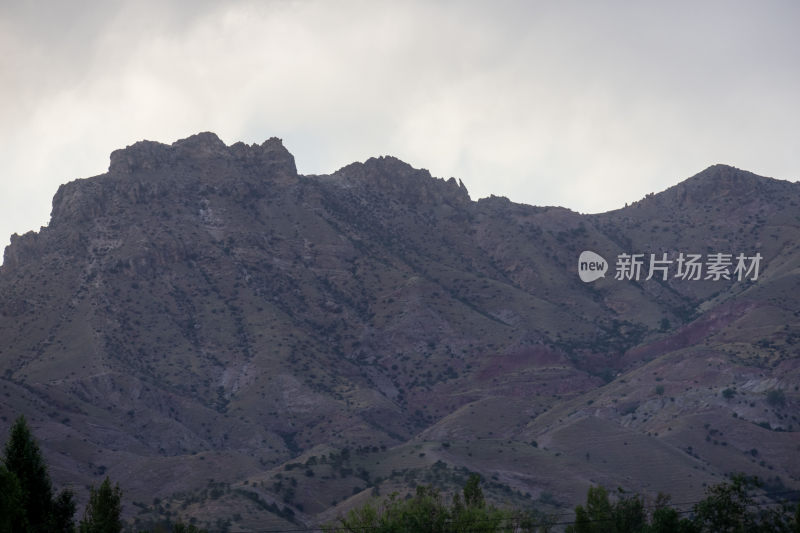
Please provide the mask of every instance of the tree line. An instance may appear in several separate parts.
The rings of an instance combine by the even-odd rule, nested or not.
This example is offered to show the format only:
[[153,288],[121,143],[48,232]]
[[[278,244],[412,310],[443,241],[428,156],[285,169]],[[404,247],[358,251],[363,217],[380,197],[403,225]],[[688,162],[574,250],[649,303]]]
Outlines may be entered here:
[[[369,502],[322,528],[325,533],[345,533],[362,532],[385,533],[423,532],[434,533],[544,533],[563,529],[571,533],[800,533],[800,503],[797,499],[797,491],[786,491],[795,496],[795,503],[757,502],[752,495],[759,480],[741,475],[733,476],[730,481],[708,487],[704,498],[684,512],[672,507],[669,496],[659,494],[652,509],[645,505],[644,496],[619,491],[611,495],[604,487],[589,487],[585,503],[575,507],[574,520],[559,523],[557,517],[534,509],[524,510],[497,507],[486,502],[478,474],[472,474],[461,491],[446,499],[438,489],[429,485],[418,486],[414,494],[401,499],[396,492],[380,502]],[[41,452],[24,417],[20,416],[12,426],[0,465],[0,533],[120,533],[124,527],[121,517],[122,490],[107,477],[98,488],[92,487],[82,520],[75,522],[76,505],[73,493],[68,488],[55,493]],[[172,526],[172,533],[206,533],[194,526],[179,523]]]
[[[800,501],[793,504],[773,502],[767,504],[756,502],[751,493],[759,484],[757,479],[736,475],[730,481],[708,487],[704,499],[694,503],[690,510],[680,511],[670,504],[670,496],[659,494],[652,509],[645,505],[644,496],[619,491],[612,495],[602,486],[588,488],[586,503],[576,506],[573,520],[560,522],[557,517],[532,510],[501,509],[486,503],[479,485],[480,477],[474,473],[463,488],[463,496],[456,493],[448,504],[437,489],[430,486],[420,486],[413,497],[401,499],[395,493],[378,504],[371,502],[353,510],[323,530],[327,533],[354,533],[358,532],[385,533],[411,532],[444,533],[545,533],[564,530],[568,533],[800,533]],[[797,500],[797,491],[787,491],[784,495],[793,494]]]
[[[585,504],[576,506],[574,522],[565,529],[567,533],[792,533],[800,533],[800,500],[793,505],[786,499],[779,501],[757,502],[753,496],[754,490],[761,486],[757,478],[749,478],[743,475],[733,475],[730,481],[710,486],[706,489],[705,498],[692,504],[690,509],[682,511],[671,505],[670,496],[659,494],[652,509],[648,509],[642,496],[618,491],[614,499],[604,487],[590,487]],[[797,499],[798,491],[785,491],[772,496],[786,496],[793,494]]]

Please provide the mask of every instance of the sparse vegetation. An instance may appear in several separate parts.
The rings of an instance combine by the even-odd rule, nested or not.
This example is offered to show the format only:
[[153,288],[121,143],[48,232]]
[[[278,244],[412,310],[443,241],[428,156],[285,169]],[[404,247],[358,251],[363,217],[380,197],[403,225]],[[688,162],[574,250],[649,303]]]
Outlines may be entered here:
[[777,408],[785,407],[786,401],[785,394],[782,389],[772,389],[766,393],[767,403],[771,406]]

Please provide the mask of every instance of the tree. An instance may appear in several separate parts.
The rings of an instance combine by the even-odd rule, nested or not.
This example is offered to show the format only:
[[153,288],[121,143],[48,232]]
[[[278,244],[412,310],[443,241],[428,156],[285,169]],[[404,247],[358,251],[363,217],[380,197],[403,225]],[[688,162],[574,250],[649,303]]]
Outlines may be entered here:
[[723,397],[727,400],[731,399],[736,395],[736,391],[731,388],[727,388],[722,391],[722,393]]
[[754,482],[742,476],[734,476],[731,483],[724,483],[712,486],[707,489],[705,498],[694,506],[694,522],[699,531],[719,533],[744,533],[756,530],[756,520],[748,508],[752,506],[754,502],[747,492],[748,486],[752,486]]
[[25,525],[18,523],[15,529],[27,527],[27,531],[38,532],[46,532],[50,530],[51,513],[53,504],[52,486],[42,454],[27,424],[25,417],[21,415],[17,419],[11,429],[4,453],[5,466],[9,472],[15,476],[19,484],[21,497],[21,509]]
[[11,533],[25,529],[25,524],[22,503],[22,492],[17,479],[15,475],[7,470],[1,463],[0,466],[0,533]]
[[613,508],[614,523],[617,531],[621,532],[632,531],[641,531],[647,522],[647,517],[645,512],[643,498],[639,495],[628,495],[622,489],[618,489],[618,498]]
[[113,488],[107,476],[98,489],[92,487],[84,518],[81,522],[79,529],[80,533],[118,533],[122,530],[121,513],[121,496],[122,492],[117,483]]
[[607,491],[603,486],[588,488],[586,506],[578,505],[575,509],[575,523],[565,530],[569,533],[597,533],[614,532],[615,528],[612,505],[610,504]]
[[472,473],[463,487],[463,506],[459,497],[455,494],[450,511],[451,531],[501,531],[512,526],[511,521],[515,518],[509,513],[486,504],[483,492],[480,486],[480,476]]
[[464,501],[466,507],[482,508],[484,506],[485,502],[483,493],[480,487],[480,477],[476,474],[471,474],[463,489]]
[[56,533],[74,533],[74,517],[76,510],[76,506],[72,492],[64,488],[53,502],[51,513],[50,527],[49,531]]
[[649,527],[644,530],[648,533],[673,533],[681,531],[679,514],[676,509],[669,505],[671,497],[659,492],[655,502],[655,508],[652,514],[652,518]]

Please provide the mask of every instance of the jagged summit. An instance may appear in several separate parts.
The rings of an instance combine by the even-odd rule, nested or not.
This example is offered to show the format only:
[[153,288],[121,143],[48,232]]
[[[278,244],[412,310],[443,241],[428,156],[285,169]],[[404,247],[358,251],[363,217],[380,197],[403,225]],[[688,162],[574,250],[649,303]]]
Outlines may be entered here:
[[[334,193],[325,184],[339,188],[346,204],[368,206],[378,221],[391,216],[386,210],[398,205],[413,210],[419,205],[436,206],[445,212],[467,208],[471,205],[485,209],[522,209],[522,205],[507,201],[508,205],[490,198],[480,202],[472,202],[465,186],[460,180],[435,178],[426,169],[419,169],[395,157],[381,156],[350,164],[329,175],[299,177],[293,157],[278,137],[272,137],[259,144],[235,143],[227,146],[214,132],[202,132],[168,144],[144,140],[111,153],[108,173],[96,177],[77,180],[60,186],[54,197],[49,228],[81,225],[102,217],[119,217],[136,206],[146,206],[174,202],[189,206],[205,197],[207,191],[229,195],[245,204],[305,183],[306,189],[319,182],[322,187],[314,195],[319,199]],[[762,177],[727,165],[717,164],[658,194],[652,194],[626,208],[611,212],[637,220],[648,215],[654,209],[663,209],[676,214],[696,206],[713,209],[737,206],[753,212],[763,208],[769,212],[785,204],[796,192],[799,184]],[[5,255],[5,264],[16,264],[25,257],[36,236],[30,232],[22,238],[14,238]],[[540,213],[552,208],[533,208]]]
[[162,196],[176,195],[186,197],[193,195],[200,186],[211,186],[240,191],[256,187],[295,183],[299,179],[293,155],[283,146],[281,139],[272,136],[261,144],[248,145],[241,142],[228,146],[214,133],[204,132],[176,141],[170,145],[144,140],[111,153],[108,173],[96,177],[76,180],[60,186],[53,199],[50,226],[81,221],[122,209],[125,205],[145,203]]
[[[228,147],[214,132],[201,132],[168,144],[144,140],[111,153],[108,173],[93,179],[92,183],[80,180],[62,186],[54,198],[52,216],[53,222],[58,223],[63,219],[72,220],[77,212],[93,217],[99,208],[85,205],[94,201],[107,202],[110,189],[118,190],[119,184],[106,182],[123,176],[134,177],[138,185],[124,194],[133,200],[140,201],[167,188],[194,187],[198,180],[207,183],[253,180],[257,183],[295,183],[299,179],[294,158],[278,137],[271,137],[259,145],[236,142]],[[471,201],[468,191],[462,182],[453,178],[447,180],[433,178],[427,169],[418,169],[393,156],[381,156],[350,164],[327,176],[311,176],[343,185],[388,193],[408,204],[417,202],[456,205],[465,205]],[[760,193],[778,199],[797,184],[766,178],[725,164],[715,164],[692,177],[660,193],[650,195],[630,207],[640,207],[651,204],[675,206],[712,203],[720,199],[736,197],[738,202]]]
[[433,178],[428,170],[415,168],[409,164],[393,156],[372,157],[363,163],[357,162],[343,167],[332,175],[334,179],[349,186],[360,185],[369,189],[375,189],[401,197],[408,202],[444,203],[454,205],[462,205],[470,202],[468,191],[462,182],[451,177],[447,180],[440,178]]
[[256,144],[248,145],[241,142],[228,146],[213,132],[202,132],[177,141],[170,145],[146,140],[137,142],[123,149],[115,150],[110,157],[109,173],[115,175],[124,175],[139,172],[153,172],[178,165],[201,165],[210,163],[215,166],[224,161],[229,166],[252,166],[270,167],[270,171],[277,167],[284,173],[293,176],[297,175],[294,158],[283,145],[281,139],[272,137],[260,145]]
[[215,148],[223,150],[227,148],[227,146],[215,133],[206,131],[198,133],[172,143],[172,146],[179,147],[191,147],[199,149],[207,148]]

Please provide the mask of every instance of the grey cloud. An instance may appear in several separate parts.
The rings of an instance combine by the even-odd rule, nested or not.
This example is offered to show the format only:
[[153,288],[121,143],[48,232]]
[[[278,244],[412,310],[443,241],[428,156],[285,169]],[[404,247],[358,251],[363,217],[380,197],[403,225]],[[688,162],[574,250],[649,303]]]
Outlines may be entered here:
[[227,142],[260,142],[273,135],[282,137],[304,173],[322,173],[373,155],[394,154],[437,175],[463,179],[474,198],[496,193],[524,203],[561,205],[582,211],[604,211],[665,188],[711,164],[725,162],[772,176],[795,179],[800,175],[800,156],[795,150],[800,41],[793,27],[799,11],[793,2],[630,3],[626,2],[302,2],[96,3],[81,11],[53,3],[48,11],[4,5],[0,10],[0,44],[10,52],[0,60],[0,106],[4,119],[0,127],[0,236],[45,225],[51,197],[60,182],[104,172],[109,152],[143,138],[169,142],[201,130],[214,130]]

